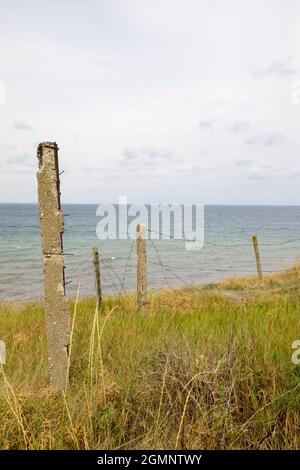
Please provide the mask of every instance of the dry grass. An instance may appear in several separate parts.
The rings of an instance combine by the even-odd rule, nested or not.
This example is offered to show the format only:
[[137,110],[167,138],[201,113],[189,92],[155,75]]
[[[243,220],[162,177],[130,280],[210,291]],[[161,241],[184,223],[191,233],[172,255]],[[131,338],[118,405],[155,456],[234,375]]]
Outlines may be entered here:
[[210,288],[189,288],[181,290],[167,290],[151,294],[148,315],[137,315],[135,298],[131,296],[106,300],[99,314],[95,313],[95,302],[91,299],[78,302],[72,340],[71,385],[65,394],[56,395],[48,386],[44,312],[42,305],[34,304],[20,307],[10,304],[0,304],[0,338],[7,343],[7,364],[0,371],[0,449],[145,449],[198,449],[300,449],[300,367],[291,364],[292,342],[300,337],[299,285],[300,268],[296,267],[282,275],[268,277],[262,285],[255,279],[232,279]]

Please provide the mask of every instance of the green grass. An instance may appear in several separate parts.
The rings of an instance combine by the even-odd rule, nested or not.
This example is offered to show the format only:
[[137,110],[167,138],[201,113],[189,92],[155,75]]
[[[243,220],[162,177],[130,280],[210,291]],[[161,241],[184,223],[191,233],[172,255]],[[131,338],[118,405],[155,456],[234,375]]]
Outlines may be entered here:
[[43,306],[38,304],[26,305],[0,304],[0,338],[7,344],[7,364],[2,367],[0,375],[0,449],[7,449],[209,449],[300,449],[300,366],[291,364],[292,342],[300,337],[299,281],[300,269],[296,267],[285,274],[267,278],[261,286],[256,279],[231,279],[208,289],[192,288],[151,293],[148,315],[139,315],[136,311],[135,297],[131,296],[105,300],[99,314],[95,313],[95,302],[91,299],[78,302],[71,353],[71,384],[65,394],[55,394],[48,384],[47,355]]

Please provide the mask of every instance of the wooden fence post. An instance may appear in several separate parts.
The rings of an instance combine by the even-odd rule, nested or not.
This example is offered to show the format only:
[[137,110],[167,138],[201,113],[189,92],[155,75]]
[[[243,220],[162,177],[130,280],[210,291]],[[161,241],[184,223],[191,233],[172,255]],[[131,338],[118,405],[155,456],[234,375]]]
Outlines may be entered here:
[[95,282],[96,296],[96,300],[98,308],[100,308],[102,301],[101,280],[100,274],[100,270],[99,253],[98,248],[94,247],[93,250],[93,258],[94,272]]
[[65,293],[64,259],[62,237],[64,229],[64,217],[60,203],[60,186],[58,156],[58,148],[56,143],[44,142],[39,145],[37,154],[39,168],[37,174],[40,217],[40,224],[43,256],[45,303],[48,346],[48,356],[50,372],[50,383],[57,391],[62,390],[69,384],[69,354],[70,332],[70,308]]
[[257,269],[259,280],[261,281],[263,280],[263,276],[261,263],[259,250],[257,238],[258,237],[254,236],[252,238],[253,244],[256,260]]
[[139,224],[136,229],[137,231],[137,295],[138,311],[143,313],[147,311],[147,266],[146,243],[146,228],[144,224]]

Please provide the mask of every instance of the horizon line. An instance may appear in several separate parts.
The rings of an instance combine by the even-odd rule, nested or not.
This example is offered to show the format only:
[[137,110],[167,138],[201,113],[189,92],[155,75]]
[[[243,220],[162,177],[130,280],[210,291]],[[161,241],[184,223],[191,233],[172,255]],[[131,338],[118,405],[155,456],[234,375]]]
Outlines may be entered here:
[[[205,204],[185,202],[185,203],[172,202],[166,203],[167,202],[162,203],[140,202],[129,202],[128,205],[135,204],[155,205],[164,204],[162,205],[169,204],[197,205],[210,206],[219,206],[242,207],[300,207],[300,203],[281,203],[283,204],[275,203],[263,203],[259,204],[251,203],[240,204],[226,203],[207,203]],[[82,203],[80,202],[62,202],[61,205],[92,205],[96,206],[102,204],[106,204],[119,205],[118,202],[107,202],[103,203],[87,202]],[[39,202],[4,202],[0,201],[0,205],[37,205],[38,207]]]

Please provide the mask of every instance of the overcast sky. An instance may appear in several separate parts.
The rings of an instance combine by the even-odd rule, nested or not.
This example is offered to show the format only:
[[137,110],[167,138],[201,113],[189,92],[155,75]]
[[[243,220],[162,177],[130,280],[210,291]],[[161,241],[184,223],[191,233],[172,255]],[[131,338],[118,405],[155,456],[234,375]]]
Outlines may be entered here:
[[0,104],[0,202],[33,202],[37,200],[36,181],[36,148],[38,143],[45,140],[56,141],[60,148],[60,164],[62,175],[62,201],[84,203],[117,202],[119,195],[127,195],[130,202],[166,202],[218,204],[300,204],[300,134],[299,130],[300,100],[292,99],[293,87],[300,86],[300,2],[295,0],[27,0],[0,1],[0,81],[6,85],[6,103]]

